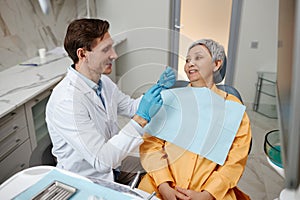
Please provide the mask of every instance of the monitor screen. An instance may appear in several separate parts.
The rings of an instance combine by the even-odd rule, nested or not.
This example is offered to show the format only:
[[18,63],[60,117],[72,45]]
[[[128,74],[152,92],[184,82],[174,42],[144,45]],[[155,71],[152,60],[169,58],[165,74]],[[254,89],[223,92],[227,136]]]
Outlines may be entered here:
[[282,155],[285,173],[286,187],[290,189],[297,189],[299,185],[300,175],[300,24],[300,17],[299,0],[279,0],[278,36],[278,49],[277,72],[277,100],[280,132],[281,134]]

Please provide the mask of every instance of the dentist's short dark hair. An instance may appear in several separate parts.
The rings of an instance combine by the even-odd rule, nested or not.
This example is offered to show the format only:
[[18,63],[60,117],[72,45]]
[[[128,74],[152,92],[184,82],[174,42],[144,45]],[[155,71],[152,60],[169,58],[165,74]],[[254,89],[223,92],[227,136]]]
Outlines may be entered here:
[[68,54],[75,64],[79,61],[79,59],[77,55],[77,49],[80,48],[86,48],[86,50],[91,51],[93,47],[93,46],[98,38],[103,39],[104,35],[108,32],[109,28],[109,22],[99,19],[88,19],[85,18],[81,19],[77,19],[71,22],[68,27],[64,41],[64,47]]

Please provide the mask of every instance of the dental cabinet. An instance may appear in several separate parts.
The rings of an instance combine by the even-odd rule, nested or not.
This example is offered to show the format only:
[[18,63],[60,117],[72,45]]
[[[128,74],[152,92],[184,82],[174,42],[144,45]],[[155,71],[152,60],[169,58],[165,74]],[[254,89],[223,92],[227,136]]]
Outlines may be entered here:
[[0,119],[0,184],[12,175],[17,172],[28,167],[28,162],[30,157],[31,151],[30,141],[28,132],[26,119],[24,106],[20,106],[20,107],[11,112]]
[[46,104],[53,88],[64,76],[71,61],[68,57],[60,56],[59,58],[48,61],[44,64],[36,66],[25,66],[17,65],[0,72],[0,184],[17,172],[29,167],[29,162],[32,151],[43,138],[48,136],[47,126],[45,120],[45,112]]

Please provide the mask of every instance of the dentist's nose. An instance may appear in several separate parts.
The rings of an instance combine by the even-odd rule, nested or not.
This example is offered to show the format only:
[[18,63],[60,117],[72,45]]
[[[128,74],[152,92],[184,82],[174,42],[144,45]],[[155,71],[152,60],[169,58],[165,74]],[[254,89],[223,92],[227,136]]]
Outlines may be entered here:
[[115,50],[113,49],[112,48],[112,52],[109,58],[112,60],[114,60],[118,58],[118,56]]

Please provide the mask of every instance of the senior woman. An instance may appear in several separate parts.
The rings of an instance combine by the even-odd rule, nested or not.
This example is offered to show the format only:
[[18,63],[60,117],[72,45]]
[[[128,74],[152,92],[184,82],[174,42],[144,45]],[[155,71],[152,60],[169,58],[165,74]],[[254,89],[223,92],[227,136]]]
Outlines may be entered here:
[[[241,122],[235,135],[231,146],[223,165],[220,165],[206,158],[175,145],[169,142],[147,134],[144,135],[144,142],[140,147],[141,162],[147,173],[140,182],[139,188],[150,193],[156,191],[158,197],[164,199],[172,200],[173,199],[217,199],[232,200],[251,199],[237,188],[237,184],[242,175],[246,164],[251,138],[251,131],[249,119],[245,111],[242,117]],[[210,39],[203,39],[195,42],[189,47],[184,68],[186,74],[190,82],[189,87],[206,87],[226,100],[242,103],[238,98],[217,88],[214,81],[218,76],[224,62],[225,54],[223,46]]]

